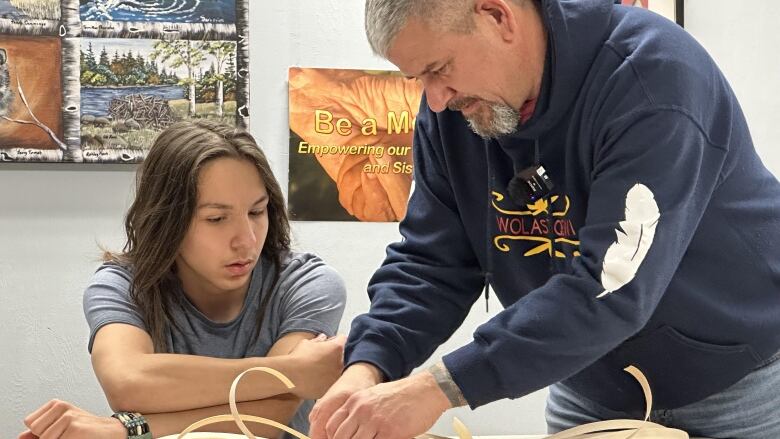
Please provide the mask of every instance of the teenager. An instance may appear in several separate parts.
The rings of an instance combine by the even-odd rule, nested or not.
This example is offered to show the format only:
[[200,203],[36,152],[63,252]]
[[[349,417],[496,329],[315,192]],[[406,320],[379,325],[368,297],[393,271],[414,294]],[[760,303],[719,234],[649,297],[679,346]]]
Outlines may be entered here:
[[[288,220],[281,190],[262,151],[248,132],[212,122],[179,122],[160,133],[137,174],[136,195],[125,220],[126,242],[122,252],[108,254],[84,293],[84,312],[90,328],[89,348],[94,370],[112,409],[118,412],[110,417],[96,416],[65,402],[52,400],[28,416],[24,421],[28,428],[19,438],[155,438],[179,432],[193,422],[209,416],[228,413],[228,391],[235,376],[250,367],[265,366],[281,371],[297,385],[291,391],[271,375],[256,373],[244,379],[236,394],[241,413],[277,420],[305,433],[308,429],[307,417],[312,404],[336,380],[342,369],[343,337],[334,337],[344,309],[345,290],[341,277],[315,255],[291,251]],[[208,426],[210,431],[239,432],[233,424],[227,423]],[[255,434],[270,437],[278,436],[280,431],[254,425]]]

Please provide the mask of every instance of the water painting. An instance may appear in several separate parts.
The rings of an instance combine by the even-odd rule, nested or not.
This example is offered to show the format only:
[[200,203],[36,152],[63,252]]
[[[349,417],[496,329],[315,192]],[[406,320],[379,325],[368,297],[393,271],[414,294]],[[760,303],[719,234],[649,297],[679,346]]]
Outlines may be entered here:
[[142,0],[80,0],[79,9],[82,21],[141,21],[187,23],[235,23],[236,19],[235,1],[227,0],[160,0],[156,1]]
[[249,0],[0,0],[0,167],[11,162],[137,163],[143,160],[154,140],[161,131],[177,121],[200,119],[210,119],[245,128],[249,121],[249,42],[247,34]]
[[[81,47],[81,146],[86,155],[89,150],[117,149],[126,150],[146,150],[160,131],[178,120],[209,118],[235,124],[236,94],[236,41],[149,40],[129,39],[83,39]],[[142,158],[143,154],[134,154],[133,157]]]

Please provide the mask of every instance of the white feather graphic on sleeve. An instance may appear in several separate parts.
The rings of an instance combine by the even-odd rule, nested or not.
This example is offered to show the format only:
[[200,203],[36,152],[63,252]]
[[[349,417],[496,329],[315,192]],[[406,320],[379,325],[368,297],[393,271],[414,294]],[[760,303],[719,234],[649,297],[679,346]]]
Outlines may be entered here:
[[601,279],[601,283],[605,290],[596,297],[601,298],[617,290],[632,280],[652,244],[659,219],[660,213],[652,192],[649,188],[641,184],[636,184],[628,192],[626,198],[625,220],[619,223],[621,229],[616,229],[617,240],[610,245],[604,257]]

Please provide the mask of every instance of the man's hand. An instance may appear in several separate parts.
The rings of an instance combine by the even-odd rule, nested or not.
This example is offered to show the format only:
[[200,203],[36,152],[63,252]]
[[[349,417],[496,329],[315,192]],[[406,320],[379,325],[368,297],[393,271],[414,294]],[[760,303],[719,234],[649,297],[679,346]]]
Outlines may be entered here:
[[303,399],[316,399],[321,397],[338,379],[343,369],[343,354],[346,336],[340,335],[327,340],[324,335],[314,339],[301,341],[288,355],[297,372],[291,378],[296,387],[291,390],[293,394]]
[[36,439],[40,438],[51,439],[77,439],[90,438],[113,439],[127,439],[127,430],[120,421],[111,417],[100,417],[80,409],[69,403],[57,400],[51,400],[30,414],[24,419],[24,423],[29,429],[19,435],[18,439]]
[[327,439],[327,434],[325,429],[328,422],[336,410],[343,406],[353,394],[376,385],[382,382],[381,372],[373,365],[365,363],[356,363],[347,368],[339,379],[315,405],[309,415],[310,425],[310,438],[315,439]]
[[312,439],[407,439],[426,432],[451,405],[429,372],[425,371],[415,375],[393,382],[370,385],[370,379],[362,382],[358,380],[344,382],[340,379],[315,407],[310,415]]

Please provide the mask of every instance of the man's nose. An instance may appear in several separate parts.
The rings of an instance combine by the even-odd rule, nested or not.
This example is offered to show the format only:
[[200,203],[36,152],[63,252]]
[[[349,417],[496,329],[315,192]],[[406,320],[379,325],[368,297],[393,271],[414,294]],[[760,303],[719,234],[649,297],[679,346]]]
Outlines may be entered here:
[[428,105],[431,110],[438,113],[445,110],[449,101],[456,95],[455,90],[445,85],[432,83],[434,84],[424,84],[424,92],[425,90]]

